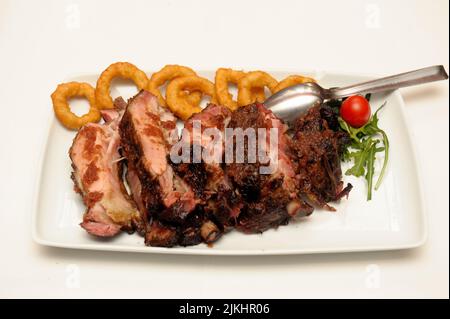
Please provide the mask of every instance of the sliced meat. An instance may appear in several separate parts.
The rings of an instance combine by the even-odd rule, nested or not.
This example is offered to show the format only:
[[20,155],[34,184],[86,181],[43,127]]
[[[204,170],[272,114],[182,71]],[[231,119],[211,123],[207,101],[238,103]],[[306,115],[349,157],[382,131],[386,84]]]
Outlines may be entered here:
[[350,140],[347,133],[338,130],[337,124],[337,115],[328,109],[318,106],[310,109],[307,113],[296,120],[293,126],[293,146],[299,182],[300,194],[303,196],[312,204],[319,207],[325,207],[331,210],[335,210],[326,203],[331,201],[335,201],[348,194],[352,187],[350,183],[343,189],[341,165],[341,154],[344,147]]
[[[212,243],[233,227],[245,233],[256,233],[287,224],[292,218],[306,216],[313,212],[313,207],[326,207],[332,210],[328,203],[349,194],[351,187],[350,183],[344,188],[340,163],[342,152],[349,141],[348,134],[339,130],[336,114],[325,106],[313,108],[295,122],[289,135],[286,125],[260,103],[243,107],[232,113],[225,107],[212,104],[186,121],[182,137],[178,138],[175,118],[171,112],[159,106],[156,97],[145,91],[141,91],[127,103],[120,98],[115,101],[115,109],[101,111],[105,124],[89,124],[80,129],[70,150],[75,188],[82,195],[87,208],[81,226],[91,234],[104,237],[114,236],[122,230],[137,230],[144,238],[147,245],[165,247],[195,245],[201,243]],[[253,134],[238,142],[235,129],[245,134],[253,130],[254,144],[250,143]],[[130,198],[121,180],[126,162],[126,178],[131,194]],[[187,150],[189,156],[178,162],[180,153]],[[237,152],[242,152],[243,163],[238,160]]]
[[[229,226],[233,224],[238,216],[242,205],[241,197],[234,190],[222,166],[224,151],[225,130],[231,118],[231,113],[228,108],[214,104],[210,104],[199,113],[193,115],[185,124],[183,131],[181,142],[185,144],[190,153],[189,159],[189,163],[182,163],[176,164],[172,162],[172,165],[177,172],[192,188],[198,197],[202,198],[205,212],[208,216],[223,226]],[[199,157],[195,162],[194,153],[196,149],[210,155],[207,159]]]
[[[146,225],[144,231],[147,245],[164,246],[178,242],[177,232],[173,230],[173,225],[181,224],[195,208],[199,201],[190,186],[176,174],[167,159],[171,147],[178,139],[174,115],[158,105],[156,97],[146,91],[141,91],[129,102],[124,115],[120,124],[120,133],[122,138],[123,152],[128,164],[128,180],[135,200],[141,211],[142,217]],[[155,239],[157,234],[164,234],[164,240]],[[170,240],[165,237],[174,236]]]
[[123,165],[119,151],[120,145],[120,138],[118,130],[118,124],[120,120],[120,113],[116,110],[110,110],[107,124],[87,124],[80,129],[74,140],[69,152],[73,169],[72,176],[76,191],[80,193],[87,208],[81,226],[90,234],[103,237],[110,237],[119,233],[121,229],[130,232],[140,224],[140,216],[135,205],[127,193],[122,180],[122,173]]
[[[235,161],[226,165],[226,172],[233,184],[244,199],[244,205],[238,217],[236,228],[247,233],[263,232],[268,229],[287,223],[291,217],[309,215],[314,209],[298,197],[298,187],[295,175],[294,165],[291,160],[290,140],[286,133],[287,127],[261,104],[254,104],[240,108],[233,113],[228,127],[241,130],[254,129],[258,149],[251,148],[249,152],[249,144],[247,138],[243,148],[245,163],[239,163]],[[248,163],[250,151],[264,151],[268,156],[267,161],[263,162],[257,155],[255,163]],[[258,129],[263,129],[265,136],[258,136]],[[275,140],[277,147],[270,152],[270,148]],[[270,168],[269,173],[262,173],[263,167]],[[233,149],[236,157],[237,144],[235,140]],[[275,130],[278,136],[271,135]],[[258,140],[263,137],[266,140]]]

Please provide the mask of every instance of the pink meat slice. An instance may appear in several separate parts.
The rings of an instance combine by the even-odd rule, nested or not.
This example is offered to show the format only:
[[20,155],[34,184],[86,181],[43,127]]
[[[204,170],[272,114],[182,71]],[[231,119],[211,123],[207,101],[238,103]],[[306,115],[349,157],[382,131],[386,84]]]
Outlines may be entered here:
[[118,130],[118,124],[120,120],[120,112],[111,110],[106,124],[97,124],[89,123],[81,128],[75,138],[69,152],[73,167],[72,178],[75,184],[75,188],[82,196],[87,209],[83,217],[83,221],[80,225],[90,234],[102,237],[110,237],[118,234],[121,229],[131,231],[135,225],[139,223],[139,214],[135,205],[127,193],[121,178],[122,168],[121,156],[119,152],[120,144],[120,138]]
[[[176,126],[176,119],[171,112],[159,106],[157,98],[147,91],[141,91],[129,104],[127,108],[127,112],[133,127],[133,135],[142,152],[139,159],[148,173],[157,180],[161,193],[161,198],[165,207],[169,207],[177,202],[181,202],[186,209],[191,210],[195,208],[196,203],[194,194],[188,185],[180,178],[175,174],[167,159],[171,146],[178,141],[178,136]],[[133,196],[138,203],[142,202],[140,191],[142,187],[132,164],[128,178],[128,181],[133,192]],[[144,205],[138,204],[143,210]]]

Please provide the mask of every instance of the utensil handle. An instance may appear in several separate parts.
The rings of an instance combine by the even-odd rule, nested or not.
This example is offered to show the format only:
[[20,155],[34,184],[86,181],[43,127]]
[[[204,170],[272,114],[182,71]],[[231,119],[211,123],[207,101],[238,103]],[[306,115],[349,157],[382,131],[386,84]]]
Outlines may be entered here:
[[442,65],[438,65],[421,69],[387,77],[349,86],[340,88],[333,88],[328,90],[328,95],[326,98],[334,99],[346,97],[351,95],[369,93],[373,93],[392,90],[424,83],[448,79],[447,73]]

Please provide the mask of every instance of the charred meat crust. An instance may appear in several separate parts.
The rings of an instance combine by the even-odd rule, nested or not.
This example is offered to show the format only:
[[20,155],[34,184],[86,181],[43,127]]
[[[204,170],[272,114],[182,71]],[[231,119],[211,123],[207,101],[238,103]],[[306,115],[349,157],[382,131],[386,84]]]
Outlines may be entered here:
[[169,226],[163,224],[157,220],[153,220],[148,226],[147,230],[145,234],[145,245],[164,247],[172,247],[178,245],[178,230],[174,227]]
[[[206,163],[203,160],[199,163],[185,163],[177,164],[170,162],[177,174],[183,178],[191,187],[201,201],[202,206],[209,219],[213,220],[218,224],[223,225],[223,228],[234,225],[238,215],[242,206],[242,198],[232,186],[224,170],[224,165],[216,162],[210,162]],[[199,121],[200,125],[200,129],[202,133],[207,129],[212,128],[217,129],[223,138],[225,134],[225,130],[231,117],[231,112],[226,107],[213,104],[208,104],[208,106],[199,113],[192,116],[186,123],[183,131],[182,142],[190,144],[190,154],[193,154],[195,144],[203,151],[209,146],[210,141],[208,136],[194,137],[193,129],[195,121]],[[222,154],[218,154],[222,161],[224,156],[222,147]],[[185,133],[190,133],[188,138]]]
[[[236,228],[246,233],[257,233],[286,224],[293,215],[307,216],[313,211],[311,207],[296,195],[297,191],[295,177],[287,175],[289,171],[293,171],[293,164],[290,160],[290,140],[284,132],[279,132],[280,137],[278,146],[279,158],[283,158],[278,164],[276,171],[270,175],[260,173],[261,163],[232,163],[228,164],[225,171],[243,199],[243,207],[236,223]],[[229,128],[255,129],[262,128],[283,127],[281,122],[269,111],[260,104],[253,104],[241,108],[234,112],[229,123]],[[244,158],[248,158],[248,143],[244,144]]]
[[284,191],[281,185],[283,181],[282,178],[277,178],[264,185],[265,189],[261,190],[261,194],[266,196],[261,196],[256,200],[250,200],[244,207],[243,211],[239,217],[236,228],[246,233],[261,233],[271,228],[276,228],[281,225],[287,225],[291,217],[287,211],[287,206],[291,200],[286,191]]
[[168,160],[170,164],[173,168],[176,174],[182,178],[191,187],[194,192],[196,196],[204,201],[208,198],[209,194],[206,190],[208,179],[208,175],[206,170],[205,163],[173,163],[169,156]]
[[220,238],[223,233],[223,229],[216,223],[210,220],[200,206],[186,218],[185,222],[181,225],[176,225],[160,221],[156,219],[151,222],[148,227],[148,231],[144,234],[145,240],[145,244],[151,246],[165,247],[182,246],[190,246],[202,243],[211,244]]
[[329,109],[324,109],[320,107],[313,107],[305,115],[297,119],[293,126],[293,149],[295,154],[294,158],[296,162],[300,189],[300,193],[310,202],[316,206],[329,208],[333,210],[333,208],[327,205],[328,202],[335,201],[348,194],[352,187],[349,183],[343,190],[341,163],[341,159],[342,151],[347,143],[350,141],[347,133],[337,130],[336,117]]

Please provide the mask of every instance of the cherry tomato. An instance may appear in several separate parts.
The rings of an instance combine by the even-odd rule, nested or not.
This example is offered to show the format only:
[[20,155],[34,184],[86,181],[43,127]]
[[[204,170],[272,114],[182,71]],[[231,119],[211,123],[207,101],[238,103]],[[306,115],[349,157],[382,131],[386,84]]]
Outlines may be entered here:
[[371,115],[371,110],[369,102],[362,96],[356,95],[348,98],[342,103],[340,110],[340,114],[343,120],[351,126],[357,128],[364,126],[369,120]]

